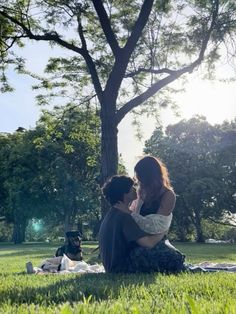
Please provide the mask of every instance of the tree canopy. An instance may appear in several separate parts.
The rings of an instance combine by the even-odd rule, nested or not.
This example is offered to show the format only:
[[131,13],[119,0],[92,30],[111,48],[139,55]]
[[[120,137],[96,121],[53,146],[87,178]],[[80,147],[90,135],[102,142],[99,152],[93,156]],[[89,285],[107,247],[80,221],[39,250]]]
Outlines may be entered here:
[[68,107],[63,109],[59,108],[50,111],[45,111],[34,130],[19,130],[12,134],[0,134],[0,142],[1,192],[0,197],[1,201],[0,214],[5,216],[8,221],[14,223],[14,231],[13,238],[16,243],[24,241],[25,230],[30,218],[42,218],[53,221],[59,225],[64,224],[64,231],[77,227],[78,217],[85,213],[98,219],[100,218],[100,208],[98,188],[96,180],[99,174],[100,144],[100,126],[98,116],[91,110],[82,110],[77,107]]
[[198,241],[203,241],[204,237],[202,225],[204,219],[212,219],[215,221],[222,221],[231,214],[235,212],[235,192],[236,188],[235,173],[236,169],[235,165],[236,141],[236,121],[226,122],[221,125],[210,125],[204,117],[197,116],[189,120],[183,120],[176,124],[168,126],[165,132],[161,128],[157,128],[151,137],[146,143],[145,148],[145,152],[161,158],[167,165],[177,197],[177,201],[174,216],[175,228],[180,239],[185,240],[188,233],[191,229],[191,224],[195,228]]

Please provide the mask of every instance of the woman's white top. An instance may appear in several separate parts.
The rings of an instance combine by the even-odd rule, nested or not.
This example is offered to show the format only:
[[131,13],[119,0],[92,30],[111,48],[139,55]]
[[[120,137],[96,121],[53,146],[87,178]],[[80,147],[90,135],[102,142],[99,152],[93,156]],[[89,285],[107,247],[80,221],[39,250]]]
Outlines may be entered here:
[[168,231],[170,227],[172,219],[172,212],[170,215],[166,216],[158,214],[150,214],[146,216],[143,216],[137,213],[133,212],[131,215],[140,228],[144,231],[150,234],[153,234],[164,233]]
[[[135,200],[132,202],[130,209],[132,212],[132,216],[135,221],[142,230],[150,234],[168,233],[167,232],[170,227],[173,215],[171,213],[167,216],[160,214],[151,214],[144,216],[140,215],[139,213],[141,208],[143,204],[143,201],[139,198]],[[168,193],[166,198],[162,200],[162,206],[165,207],[169,208],[173,210],[175,203],[175,195],[171,190],[171,199]]]

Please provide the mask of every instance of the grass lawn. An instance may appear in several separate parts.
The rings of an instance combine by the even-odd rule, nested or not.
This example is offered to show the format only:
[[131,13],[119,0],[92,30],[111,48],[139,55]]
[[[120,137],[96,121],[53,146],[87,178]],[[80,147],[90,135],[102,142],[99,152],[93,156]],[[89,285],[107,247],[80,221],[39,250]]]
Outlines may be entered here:
[[[85,313],[136,313],[169,313],[214,314],[221,313],[236,314],[236,273],[219,272],[215,273],[199,273],[191,274],[185,273],[177,275],[143,274],[136,275],[86,274],[80,275],[76,274],[58,275],[26,275],[25,270],[25,263],[31,260],[36,267],[46,257],[52,257],[58,245],[46,244],[25,244],[16,246],[11,244],[0,244],[0,313],[60,313],[64,314]],[[204,261],[236,263],[236,244],[203,244],[177,243],[176,245],[187,257],[187,262],[196,263]],[[91,262],[96,261],[96,256],[88,253],[96,247],[96,243],[83,243],[85,261]]]

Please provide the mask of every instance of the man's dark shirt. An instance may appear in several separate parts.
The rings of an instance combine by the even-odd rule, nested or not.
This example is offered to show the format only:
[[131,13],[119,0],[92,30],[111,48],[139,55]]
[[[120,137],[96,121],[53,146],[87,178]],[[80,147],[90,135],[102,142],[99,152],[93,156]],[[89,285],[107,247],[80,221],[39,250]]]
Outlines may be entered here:
[[99,239],[100,255],[106,272],[122,272],[126,270],[127,266],[127,259],[132,249],[136,247],[137,245],[136,241],[141,238],[148,235],[148,234],[141,230],[134,220],[130,214],[123,212],[116,208],[112,208],[106,215],[101,225],[99,233]]

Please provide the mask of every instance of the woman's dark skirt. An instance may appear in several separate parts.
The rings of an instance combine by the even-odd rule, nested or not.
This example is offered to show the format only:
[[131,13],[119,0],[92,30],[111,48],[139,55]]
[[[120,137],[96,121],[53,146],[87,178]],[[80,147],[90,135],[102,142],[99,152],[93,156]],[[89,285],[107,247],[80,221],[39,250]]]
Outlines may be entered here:
[[126,271],[132,273],[141,272],[148,273],[153,272],[168,273],[166,274],[174,273],[178,273],[186,269],[184,265],[185,256],[172,245],[170,244],[169,240],[164,240],[160,242],[155,246],[151,249],[140,247],[138,247],[132,250],[126,264],[127,268]]

